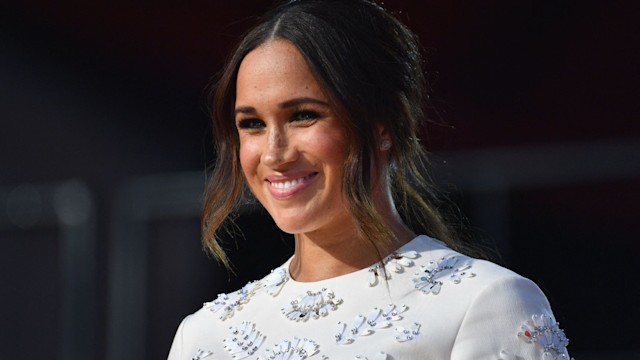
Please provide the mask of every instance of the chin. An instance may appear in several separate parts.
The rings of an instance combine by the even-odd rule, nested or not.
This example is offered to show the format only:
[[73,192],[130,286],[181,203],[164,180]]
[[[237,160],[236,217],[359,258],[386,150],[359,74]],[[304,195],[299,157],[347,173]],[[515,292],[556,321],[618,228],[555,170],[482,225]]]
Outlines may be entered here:
[[308,230],[308,226],[300,226],[303,225],[308,225],[310,221],[297,217],[272,217],[274,221],[280,230],[286,233],[291,234],[295,234],[302,233]]
[[293,224],[289,221],[281,222],[276,221],[276,224],[280,230],[286,233],[294,235],[299,233],[304,232],[304,229],[300,228],[299,224]]

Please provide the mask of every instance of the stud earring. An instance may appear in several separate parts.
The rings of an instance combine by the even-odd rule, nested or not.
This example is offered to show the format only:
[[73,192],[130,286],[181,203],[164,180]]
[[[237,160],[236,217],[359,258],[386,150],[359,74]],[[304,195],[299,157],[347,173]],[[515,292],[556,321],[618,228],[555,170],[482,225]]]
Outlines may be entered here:
[[391,148],[392,142],[391,144],[391,140],[387,139],[383,139],[385,140],[382,140],[380,148],[383,151],[387,151]]

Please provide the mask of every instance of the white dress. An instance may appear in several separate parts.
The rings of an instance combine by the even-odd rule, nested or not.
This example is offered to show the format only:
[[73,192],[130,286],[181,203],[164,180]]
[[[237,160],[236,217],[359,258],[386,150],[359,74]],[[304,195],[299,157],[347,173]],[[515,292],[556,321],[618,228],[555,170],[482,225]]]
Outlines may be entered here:
[[469,258],[426,236],[419,236],[384,259],[388,280],[383,279],[385,273],[378,264],[352,273],[316,282],[298,282],[290,278],[288,271],[289,260],[262,279],[248,284],[239,291],[219,295],[216,300],[204,304],[203,308],[183,320],[178,329],[169,355],[168,360],[231,359],[348,360],[352,359],[387,360],[446,359],[569,359],[566,347],[568,340],[556,322],[546,297],[533,282],[491,262]]

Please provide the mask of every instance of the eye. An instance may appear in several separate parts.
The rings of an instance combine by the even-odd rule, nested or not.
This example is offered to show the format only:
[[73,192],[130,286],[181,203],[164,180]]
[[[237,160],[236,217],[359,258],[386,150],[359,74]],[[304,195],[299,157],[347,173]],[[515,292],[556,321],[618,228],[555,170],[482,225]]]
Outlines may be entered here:
[[262,120],[254,118],[249,118],[245,119],[238,120],[237,127],[241,129],[254,130],[260,129],[264,128],[265,124]]
[[318,119],[321,117],[319,113],[315,111],[309,110],[298,110],[293,113],[291,117],[292,122],[293,121],[309,121]]

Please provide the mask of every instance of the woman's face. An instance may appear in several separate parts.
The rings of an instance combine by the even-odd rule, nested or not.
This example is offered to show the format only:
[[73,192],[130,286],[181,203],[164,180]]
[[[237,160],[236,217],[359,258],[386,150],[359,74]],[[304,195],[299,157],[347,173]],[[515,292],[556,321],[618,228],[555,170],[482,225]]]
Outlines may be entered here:
[[275,40],[266,43],[248,53],[241,63],[237,78],[236,102],[235,106],[236,124],[240,142],[240,161],[246,179],[251,190],[283,231],[295,234],[316,232],[346,225],[352,221],[344,203],[341,187],[343,168],[347,151],[347,138],[343,127],[329,104],[325,94],[296,47],[286,40]]

